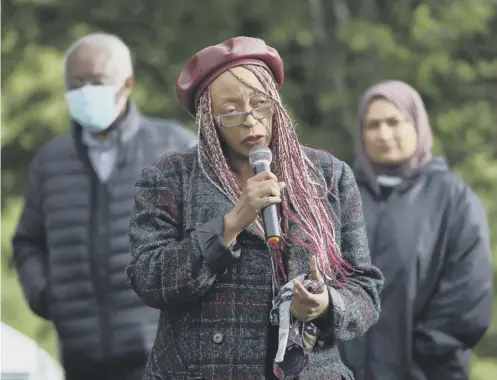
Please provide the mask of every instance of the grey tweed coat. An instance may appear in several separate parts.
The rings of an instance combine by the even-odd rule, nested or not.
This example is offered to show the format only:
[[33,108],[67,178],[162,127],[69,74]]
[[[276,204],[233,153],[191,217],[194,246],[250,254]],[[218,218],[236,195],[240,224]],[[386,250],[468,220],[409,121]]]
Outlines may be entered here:
[[[263,236],[254,226],[250,226],[238,236],[236,244],[227,248],[223,243],[223,217],[234,205],[209,180],[199,169],[196,150],[166,155],[144,170],[135,187],[135,200],[130,229],[132,260],[127,269],[129,283],[144,302],[150,306],[162,310],[155,342],[143,380],[196,380],[264,379],[265,360],[268,337],[270,302],[272,295],[270,254]],[[302,149],[332,184],[332,193],[329,198],[329,209],[336,227],[336,240],[344,257],[356,271],[348,278],[346,287],[341,288],[328,284],[331,311],[321,329],[320,341],[311,354],[310,363],[300,376],[300,380],[341,379],[353,379],[351,372],[343,365],[336,344],[337,340],[350,340],[365,333],[378,319],[380,311],[379,293],[383,284],[382,274],[371,264],[359,192],[352,172],[348,165],[324,152],[308,148]],[[286,252],[289,279],[308,272],[310,255],[301,247],[294,246]]]

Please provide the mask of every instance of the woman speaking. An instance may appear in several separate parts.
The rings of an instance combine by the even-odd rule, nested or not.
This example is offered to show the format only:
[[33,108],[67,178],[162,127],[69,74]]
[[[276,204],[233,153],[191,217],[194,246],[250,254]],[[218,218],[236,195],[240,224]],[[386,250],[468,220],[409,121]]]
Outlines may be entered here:
[[[145,303],[162,310],[156,338],[144,379],[295,379],[353,379],[351,372],[342,364],[337,347],[337,340],[349,340],[362,334],[378,319],[380,310],[379,295],[383,282],[382,274],[371,264],[359,192],[351,169],[343,162],[324,152],[299,145],[293,122],[282,105],[278,89],[284,82],[283,63],[277,51],[260,39],[237,37],[198,52],[187,62],[177,82],[177,94],[182,105],[195,116],[199,134],[199,145],[190,151],[166,155],[144,170],[136,185],[134,209],[130,229],[132,260],[127,273],[130,284]],[[276,205],[282,240],[266,240],[261,210],[271,205]],[[270,169],[254,175],[253,148],[271,162]]]
[[404,379],[409,380],[469,380],[469,365],[471,350],[480,340],[491,323],[493,289],[490,240],[486,212],[480,200],[471,188],[451,171],[445,159],[432,153],[433,136],[427,111],[419,93],[405,82],[389,80],[374,84],[364,92],[359,105],[357,129],[357,161],[355,173],[362,198],[372,260],[385,276],[382,304],[383,312],[378,322],[362,338],[340,345],[343,359],[354,373],[356,380]]

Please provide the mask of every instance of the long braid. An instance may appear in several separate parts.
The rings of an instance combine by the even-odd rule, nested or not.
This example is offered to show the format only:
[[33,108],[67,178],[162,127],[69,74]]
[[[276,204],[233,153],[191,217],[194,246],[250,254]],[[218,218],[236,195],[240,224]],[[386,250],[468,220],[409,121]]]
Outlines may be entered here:
[[[243,66],[253,72],[263,85],[266,93],[273,101],[277,108],[273,116],[272,140],[270,146],[274,156],[273,171],[280,180],[286,182],[287,187],[282,193],[282,237],[285,244],[298,244],[317,256],[322,269],[327,276],[338,284],[342,284],[342,280],[348,276],[351,267],[341,256],[335,241],[334,225],[326,205],[326,199],[330,194],[332,185],[328,186],[324,177],[301,149],[292,120],[283,106],[272,75],[265,68],[255,65]],[[212,113],[210,91],[206,90],[200,97],[196,120],[199,133],[198,156],[201,167],[207,165],[212,169],[220,186],[204,172],[214,185],[234,203],[241,196],[241,191],[223,153]],[[272,258],[279,269],[278,278],[285,279],[281,249],[275,249]],[[296,225],[303,238],[289,231],[292,224]],[[257,91],[258,90],[231,71],[236,78],[246,85]],[[262,224],[257,220],[258,227],[262,229]]]
[[[241,196],[241,191],[223,153],[212,114],[211,101],[209,87],[202,95],[199,100],[199,104],[196,114],[196,121],[198,132],[198,152],[199,164],[203,172],[211,182],[235,204],[237,199]],[[215,173],[219,173],[218,177],[221,187],[205,172],[204,164],[208,165],[213,169]]]

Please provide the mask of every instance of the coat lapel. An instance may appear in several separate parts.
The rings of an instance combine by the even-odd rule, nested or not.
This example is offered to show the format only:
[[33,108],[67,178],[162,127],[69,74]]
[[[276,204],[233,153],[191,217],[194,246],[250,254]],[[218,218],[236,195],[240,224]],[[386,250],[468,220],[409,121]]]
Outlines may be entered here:
[[[186,231],[193,231],[199,226],[211,220],[216,217],[227,214],[233,208],[235,204],[208,179],[207,175],[217,184],[217,180],[212,170],[208,167],[204,167],[205,173],[200,167],[198,161],[198,155],[196,155],[193,165],[189,183],[186,190],[187,197],[185,200],[185,215],[184,226]],[[246,228],[244,232],[253,237],[264,241],[264,235],[257,227],[255,223]]]

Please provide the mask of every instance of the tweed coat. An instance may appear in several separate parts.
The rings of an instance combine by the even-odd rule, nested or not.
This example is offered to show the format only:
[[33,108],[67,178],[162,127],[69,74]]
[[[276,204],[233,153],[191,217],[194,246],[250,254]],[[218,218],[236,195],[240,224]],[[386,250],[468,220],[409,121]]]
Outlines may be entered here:
[[[130,224],[132,260],[127,269],[129,283],[144,302],[150,306],[162,310],[155,342],[143,379],[179,380],[196,379],[222,380],[237,379],[243,380],[263,379],[268,338],[270,303],[272,293],[270,252],[263,235],[253,224],[242,232],[233,246],[226,247],[223,242],[223,217],[234,205],[206,176],[199,166],[195,148],[187,152],[166,155],[144,170],[135,187],[134,208]],[[351,372],[342,364],[336,344],[337,340],[348,340],[361,335],[378,319],[380,311],[379,293],[383,284],[382,274],[371,263],[359,192],[352,171],[347,164],[322,151],[303,147],[304,152],[322,173],[332,187],[328,203],[335,226],[336,241],[344,257],[356,271],[348,279],[344,288],[329,283],[330,311],[319,336],[319,343],[311,354],[310,363],[300,376],[300,380],[339,379],[353,379]],[[310,256],[301,246],[292,246],[286,251],[288,279],[308,272]]]

